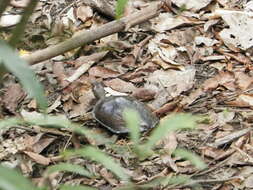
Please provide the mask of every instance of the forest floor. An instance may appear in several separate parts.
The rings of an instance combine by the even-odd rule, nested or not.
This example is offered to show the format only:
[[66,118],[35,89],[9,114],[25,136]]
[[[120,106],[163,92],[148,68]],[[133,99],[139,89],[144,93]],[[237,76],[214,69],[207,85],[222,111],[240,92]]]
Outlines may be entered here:
[[[157,16],[129,29],[110,35],[58,56],[31,66],[43,85],[49,104],[47,111],[50,115],[64,115],[72,121],[84,125],[95,133],[106,137],[107,142],[99,141],[58,129],[36,126],[14,126],[1,131],[0,152],[0,163],[19,169],[23,175],[29,177],[36,184],[44,183],[44,173],[47,167],[64,161],[59,154],[70,147],[76,149],[89,144],[96,146],[115,160],[126,170],[135,184],[141,185],[163,176],[187,176],[199,184],[160,184],[145,189],[191,189],[195,188],[215,190],[253,189],[253,143],[252,139],[253,105],[252,41],[253,37],[253,3],[242,0],[228,0],[205,1],[193,0],[186,4],[178,0],[170,0]],[[147,104],[160,119],[175,113],[185,112],[207,118],[192,130],[176,131],[167,135],[163,141],[155,149],[165,150],[163,154],[157,154],[139,162],[129,147],[131,143],[127,136],[114,134],[95,121],[91,113],[96,101],[92,89],[92,81],[99,81],[103,83],[107,92],[112,95],[129,95]],[[66,0],[54,1],[41,1],[28,24],[24,36],[18,48],[20,54],[25,54],[54,45],[67,39],[82,30],[94,29],[114,20],[101,10],[79,0],[73,1]],[[60,184],[80,184],[107,190],[122,187],[123,182],[102,165],[84,158],[76,157],[69,162],[81,165],[97,177],[91,178],[65,172],[59,172],[50,177],[48,181],[55,188]],[[24,117],[31,117],[39,111],[35,100],[28,97],[26,93],[13,75],[7,74],[0,92],[0,118],[4,119],[15,116]],[[208,166],[204,169],[198,169],[189,161],[176,157],[171,154],[177,148],[183,148],[198,155]],[[150,2],[139,1],[129,1],[124,17],[146,7]],[[19,13],[26,1],[14,1],[7,11],[10,17]],[[7,22],[7,28],[0,31],[0,36],[5,39],[9,38],[11,30]],[[89,65],[86,70],[79,70],[85,64]],[[148,138],[149,132],[143,134],[142,139]]]

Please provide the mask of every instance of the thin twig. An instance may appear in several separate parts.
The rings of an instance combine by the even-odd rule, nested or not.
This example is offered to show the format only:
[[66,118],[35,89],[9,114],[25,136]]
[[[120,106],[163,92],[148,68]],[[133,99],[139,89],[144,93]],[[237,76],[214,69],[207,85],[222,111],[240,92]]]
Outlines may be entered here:
[[[190,182],[186,184],[181,186],[180,186],[175,187],[179,189],[184,188],[195,185],[196,184],[214,183],[220,183],[229,181],[237,179],[243,179],[243,177],[241,176],[237,176],[228,178],[220,179],[211,179],[195,180]],[[176,188],[174,187],[168,187],[168,189],[171,188]]]
[[45,49],[39,50],[29,55],[23,56],[23,60],[24,59],[30,64],[34,64],[51,58],[66,52],[84,45],[93,41],[112,34],[119,32],[123,30],[127,27],[131,27],[141,23],[150,19],[154,17],[159,14],[162,8],[162,2],[153,2],[147,7],[130,15],[103,25],[95,29],[88,30],[84,30],[80,32],[75,36],[63,42],[53,46],[51,46]]

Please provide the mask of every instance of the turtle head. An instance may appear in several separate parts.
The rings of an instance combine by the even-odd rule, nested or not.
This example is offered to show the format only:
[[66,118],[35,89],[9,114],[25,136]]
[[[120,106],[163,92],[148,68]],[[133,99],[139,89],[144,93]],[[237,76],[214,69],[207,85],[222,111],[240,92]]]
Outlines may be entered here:
[[93,87],[92,89],[94,94],[97,99],[101,99],[101,98],[105,97],[105,92],[104,87],[101,82],[94,81],[96,82],[92,82]]

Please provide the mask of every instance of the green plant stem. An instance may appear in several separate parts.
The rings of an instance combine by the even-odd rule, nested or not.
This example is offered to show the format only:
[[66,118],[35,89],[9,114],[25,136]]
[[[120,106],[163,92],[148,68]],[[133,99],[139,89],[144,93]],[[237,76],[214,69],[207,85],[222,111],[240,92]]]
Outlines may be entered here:
[[0,18],[2,14],[10,3],[10,0],[0,0]]
[[35,9],[38,2],[38,0],[31,0],[27,7],[24,10],[24,12],[20,21],[16,26],[12,33],[12,37],[10,39],[9,44],[13,47],[18,43],[25,29],[26,23],[27,23],[29,18],[32,14],[34,10]]

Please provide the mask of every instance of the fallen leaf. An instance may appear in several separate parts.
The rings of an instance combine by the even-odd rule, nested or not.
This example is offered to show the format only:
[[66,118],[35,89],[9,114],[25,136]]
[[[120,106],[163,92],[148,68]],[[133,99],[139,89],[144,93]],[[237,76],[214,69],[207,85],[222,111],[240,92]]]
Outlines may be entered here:
[[[246,12],[240,11],[220,10],[216,10],[216,14],[220,15],[225,22],[229,25],[229,28],[226,28],[222,30],[219,34],[221,38],[227,46],[232,45],[237,48],[239,48],[243,50],[247,50],[249,48],[253,46],[253,40],[252,42],[253,34],[253,28],[251,27],[253,23],[253,20],[251,16]],[[239,28],[240,30],[237,29]]]
[[81,20],[81,21],[85,23],[85,22],[93,16],[93,11],[90,6],[87,6],[83,5],[78,7],[77,7],[75,11],[76,15],[76,18]]
[[181,71],[175,70],[169,70],[165,71],[161,70],[158,70],[150,74],[147,79],[147,83],[143,86],[146,88],[152,88],[156,93],[156,95],[154,99],[149,105],[155,110],[159,108],[167,102],[173,98],[177,97],[179,95],[183,92],[188,90],[192,87],[194,83],[195,73],[195,68],[191,66],[185,67],[185,70]]
[[12,113],[15,113],[19,103],[24,99],[26,95],[25,93],[19,84],[11,84],[7,89],[7,90],[3,98],[4,105],[6,109]]
[[224,102],[227,104],[232,106],[241,107],[252,107],[253,105],[253,95],[249,94],[240,94],[236,99],[236,100]]
[[142,101],[147,101],[151,100],[155,97],[156,93],[156,92],[151,89],[143,88],[138,88],[133,92],[132,96]]
[[115,90],[120,92],[124,92],[127,93],[135,91],[136,87],[130,82],[126,82],[118,78],[114,79],[113,79],[105,81],[104,84],[109,87],[110,87]]
[[[72,104],[71,107],[71,111],[69,112],[70,118],[73,118],[81,116],[85,116],[87,113],[91,108],[93,104],[92,103],[92,102],[95,98],[91,89],[84,89],[79,91],[83,93],[78,97],[77,98],[77,104]],[[76,88],[75,90],[77,90]]]
[[68,85],[69,83],[65,80],[67,77],[67,76],[64,66],[63,62],[55,62],[53,65],[53,72],[55,75],[61,86],[62,87],[64,87]]
[[152,26],[150,27],[154,30],[160,33],[171,30],[172,29],[180,26],[186,24],[193,23],[192,21],[188,20],[188,18],[181,16],[175,16],[170,13],[160,13],[158,17],[156,17],[153,19],[151,19]]
[[113,186],[117,186],[118,185],[118,181],[116,180],[112,174],[113,173],[108,172],[108,170],[104,168],[103,167],[100,171],[101,176],[111,185]]
[[244,91],[245,90],[246,90],[250,87],[253,82],[253,77],[248,76],[248,75],[243,72],[235,72],[235,74],[236,82],[239,88]]
[[234,90],[235,88],[235,83],[234,85],[235,79],[234,74],[230,72],[222,71],[220,71],[215,77],[208,79],[204,82],[203,86],[203,90],[206,91],[215,89],[220,85],[221,85],[228,88],[229,89]]
[[190,0],[192,1],[184,0],[171,0],[173,4],[174,4],[178,7],[180,8],[184,8],[188,10],[197,11],[205,7],[211,3],[213,1],[211,0]]
[[40,138],[37,142],[32,145],[32,151],[35,153],[40,153],[53,142],[56,138],[57,137],[44,137]]
[[245,187],[250,189],[253,188],[253,175],[251,175],[245,179],[244,183]]
[[95,66],[89,69],[89,75],[91,76],[105,78],[103,79],[108,78],[114,78],[119,76],[120,74],[119,72],[115,71],[112,70],[101,66]]
[[219,41],[214,39],[209,38],[201,36],[196,36],[195,39],[196,46],[197,45],[205,44],[203,45],[208,46],[213,46],[218,43],[219,43]]
[[47,164],[48,166],[51,161],[50,159],[39,154],[32,152],[28,151],[24,151],[24,153],[34,160],[36,163],[41,164],[46,166]]
[[216,159],[217,158],[221,155],[224,154],[224,151],[216,148],[208,147],[204,146],[206,147],[203,147],[201,148],[202,154],[208,157]]

